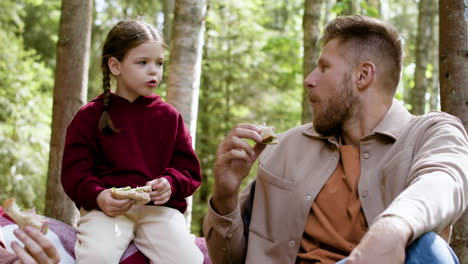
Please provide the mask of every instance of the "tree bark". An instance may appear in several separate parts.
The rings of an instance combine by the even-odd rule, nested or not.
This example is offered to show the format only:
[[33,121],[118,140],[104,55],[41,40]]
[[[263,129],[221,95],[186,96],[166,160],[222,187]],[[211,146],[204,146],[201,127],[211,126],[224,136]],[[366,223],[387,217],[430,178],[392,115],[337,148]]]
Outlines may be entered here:
[[380,0],[366,0],[366,3],[371,7],[375,9],[378,13],[378,17],[381,18],[382,16],[382,5]]
[[[440,47],[439,51],[440,57],[440,74],[441,106],[442,111],[457,116],[462,122],[466,130],[468,130],[468,42],[467,19],[465,15],[468,11],[466,6],[463,0],[445,0],[439,2],[440,22],[439,30],[440,38]],[[454,227],[451,245],[458,256],[461,263],[468,263],[468,211],[465,212],[461,219],[456,223]]]
[[[305,0],[303,20],[303,25],[304,37],[303,44],[304,48],[303,69],[304,80],[308,75],[316,66],[316,62],[319,56],[320,50],[318,46],[318,42],[320,34],[320,21],[322,6],[322,0]],[[302,116],[301,120],[303,124],[306,123],[311,122],[313,115],[311,106],[307,95],[309,90],[305,87],[303,88],[302,109]]]
[[164,22],[163,32],[167,45],[170,45],[171,34],[173,17],[174,17],[175,0],[164,0],[163,2]]
[[345,7],[338,15],[344,16],[349,15],[355,15],[359,14],[360,5],[360,1],[362,0],[337,0],[337,3],[342,2],[345,4]]
[[57,59],[55,75],[53,106],[52,127],[46,197],[45,215],[61,221],[71,225],[75,225],[78,216],[78,212],[73,203],[64,192],[61,183],[61,166],[66,130],[68,125],[78,110],[86,102],[86,97],[88,77],[89,55],[93,4],[92,0],[81,1],[67,0],[63,0],[62,3],[59,36],[57,47]]
[[[204,40],[206,9],[206,0],[176,0],[170,49],[170,61],[168,73],[167,90],[167,102],[175,106],[182,115],[186,125],[191,134],[193,145],[195,145],[196,126],[198,106],[198,100],[201,70],[202,51]],[[188,226],[190,227],[191,219],[191,214],[192,196],[186,200],[189,204],[185,215]]]
[[[429,110],[440,110],[439,87],[439,48],[431,48],[432,54],[433,67],[432,72],[432,77],[431,82],[430,89]],[[432,38],[432,47],[439,47],[439,13],[438,6],[439,5],[435,4],[437,10],[435,10],[434,23],[434,34]]]
[[435,0],[420,0],[418,6],[419,10],[418,21],[418,30],[416,44],[416,64],[414,80],[415,80],[415,86],[411,88],[409,95],[409,102],[412,106],[411,112],[416,115],[420,115],[425,113],[426,101],[426,92],[430,86],[430,80],[427,75],[428,65],[432,63],[431,56],[431,51],[432,37],[434,33],[434,19],[437,1]]

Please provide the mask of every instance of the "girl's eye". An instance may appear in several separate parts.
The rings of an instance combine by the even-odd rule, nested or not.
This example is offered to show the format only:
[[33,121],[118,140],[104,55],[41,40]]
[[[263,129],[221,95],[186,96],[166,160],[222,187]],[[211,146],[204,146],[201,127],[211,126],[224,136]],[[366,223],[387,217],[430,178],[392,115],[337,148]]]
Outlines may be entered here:
[[162,66],[163,66],[164,63],[162,62],[157,62],[157,65]]
[[146,61],[141,61],[139,62],[138,63],[138,64],[142,64],[142,65],[146,64]]

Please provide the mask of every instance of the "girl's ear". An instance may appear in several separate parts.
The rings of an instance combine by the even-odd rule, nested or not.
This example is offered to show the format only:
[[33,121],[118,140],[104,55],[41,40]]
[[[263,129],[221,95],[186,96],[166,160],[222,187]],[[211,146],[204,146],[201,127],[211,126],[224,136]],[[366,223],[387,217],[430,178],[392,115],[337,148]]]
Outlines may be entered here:
[[114,57],[110,57],[108,61],[108,66],[110,71],[112,75],[116,76],[120,75],[120,62]]

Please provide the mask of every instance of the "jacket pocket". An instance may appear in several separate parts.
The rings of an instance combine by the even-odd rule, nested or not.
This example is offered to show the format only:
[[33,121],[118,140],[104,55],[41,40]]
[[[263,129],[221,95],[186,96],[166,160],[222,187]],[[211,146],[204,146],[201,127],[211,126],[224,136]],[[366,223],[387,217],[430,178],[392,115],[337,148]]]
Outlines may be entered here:
[[279,240],[285,239],[290,231],[288,230],[290,213],[297,211],[291,206],[296,206],[292,200],[293,196],[291,190],[294,182],[283,179],[270,173],[261,166],[259,166],[252,211],[252,216],[250,224],[250,230],[258,236],[271,242]]
[[258,176],[260,179],[273,185],[277,187],[285,190],[289,190],[293,182],[279,177],[274,175],[268,171],[261,165],[259,165]]

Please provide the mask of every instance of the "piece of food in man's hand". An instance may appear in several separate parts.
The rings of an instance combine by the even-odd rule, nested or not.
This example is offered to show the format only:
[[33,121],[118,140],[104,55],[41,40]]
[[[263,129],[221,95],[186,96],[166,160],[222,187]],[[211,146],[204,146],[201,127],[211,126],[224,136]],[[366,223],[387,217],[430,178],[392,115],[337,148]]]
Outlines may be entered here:
[[259,143],[266,144],[277,144],[279,143],[276,138],[276,134],[274,133],[275,129],[273,126],[260,125],[259,127],[262,129],[260,136],[262,137],[262,141]]
[[24,229],[25,226],[30,226],[35,228],[39,230],[43,233],[46,234],[48,230],[48,220],[41,216],[36,214],[34,209],[27,211],[21,211],[14,198],[11,198],[6,200],[2,203],[2,207],[5,213],[18,225],[20,229]]
[[131,199],[135,201],[137,205],[140,205],[145,204],[151,201],[150,194],[148,193],[152,190],[150,186],[145,186],[133,188],[132,188],[128,186],[127,187],[119,188],[114,188],[116,187],[111,188],[111,194],[113,198],[118,199]]

